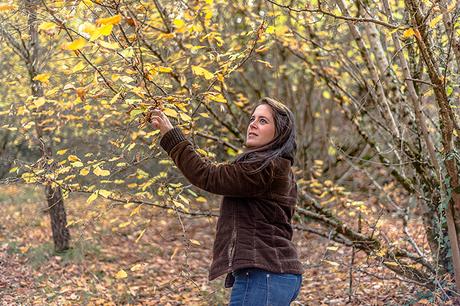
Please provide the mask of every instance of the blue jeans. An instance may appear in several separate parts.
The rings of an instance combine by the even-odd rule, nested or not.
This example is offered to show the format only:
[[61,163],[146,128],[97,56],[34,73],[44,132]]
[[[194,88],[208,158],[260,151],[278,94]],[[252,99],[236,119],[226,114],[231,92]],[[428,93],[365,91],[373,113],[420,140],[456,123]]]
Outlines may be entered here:
[[302,274],[283,274],[270,272],[262,269],[251,268],[237,270],[233,273],[235,280],[231,294],[229,306],[284,306],[289,305],[297,296],[300,290],[302,279]]

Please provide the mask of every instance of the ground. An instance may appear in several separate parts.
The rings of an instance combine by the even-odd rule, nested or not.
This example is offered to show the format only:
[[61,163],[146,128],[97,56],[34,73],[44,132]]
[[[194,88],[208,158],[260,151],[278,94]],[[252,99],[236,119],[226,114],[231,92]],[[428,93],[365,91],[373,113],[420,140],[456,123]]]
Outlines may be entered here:
[[[54,254],[48,215],[45,210],[46,206],[41,187],[12,185],[1,188],[0,197],[0,300],[3,304],[52,305],[108,305],[131,304],[154,305],[225,305],[229,295],[228,289],[223,289],[223,277],[210,283],[207,279],[207,270],[210,262],[215,223],[215,218],[178,216],[163,209],[143,206],[138,209],[131,205],[112,206],[107,200],[87,204],[87,195],[75,194],[66,199],[66,205],[73,248],[64,254]],[[332,242],[312,234],[297,231],[294,237],[301,259],[305,266],[302,289],[294,305],[411,305],[418,299],[418,304],[430,304],[422,296],[424,292],[421,288],[399,279],[391,272],[359,252],[355,256],[350,283],[350,268],[352,249]],[[415,222],[410,228],[415,238],[423,240],[423,229]],[[205,203],[204,206],[217,208],[219,203]],[[392,223],[389,223],[388,238],[392,238]]]

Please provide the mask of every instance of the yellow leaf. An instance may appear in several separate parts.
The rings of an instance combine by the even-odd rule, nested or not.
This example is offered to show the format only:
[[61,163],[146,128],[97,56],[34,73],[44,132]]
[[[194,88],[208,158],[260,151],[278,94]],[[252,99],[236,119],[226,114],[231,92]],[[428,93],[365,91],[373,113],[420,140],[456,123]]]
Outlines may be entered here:
[[82,0],[82,3],[86,5],[87,6],[92,7],[90,8],[94,7],[94,4],[92,0]]
[[129,221],[119,224],[119,228],[123,228],[131,224],[131,221]]
[[22,246],[24,247],[20,247],[19,249],[22,254],[26,253],[29,249],[31,247],[29,246]]
[[83,38],[79,38],[70,43],[65,45],[64,48],[64,49],[69,50],[78,50],[82,48],[86,45],[86,40]]
[[275,27],[273,26],[269,26],[267,27],[265,32],[268,34],[272,34],[275,33]]
[[142,265],[141,264],[137,264],[133,266],[129,269],[133,272],[140,270],[142,267]]
[[193,46],[189,49],[193,52],[199,50],[203,48],[206,48],[206,46]]
[[183,121],[189,122],[192,118],[188,115],[184,113],[180,113],[180,116]]
[[116,94],[115,94],[110,101],[109,104],[112,104],[116,102],[121,94],[121,92],[120,92]]
[[87,200],[86,202],[89,204],[91,204],[98,196],[97,192],[93,192]]
[[40,97],[34,101],[33,104],[38,108],[42,106],[46,103],[46,101],[44,97]]
[[118,48],[120,47],[119,44],[116,42],[110,43],[102,40],[100,42],[99,40],[99,45],[100,45],[105,48],[112,50],[120,49]]
[[33,183],[37,182],[37,178],[36,177],[33,173],[25,173],[21,175],[21,178],[27,183]]
[[325,260],[323,261],[329,264],[336,267],[340,266],[340,264],[336,262],[327,260]]
[[273,66],[271,65],[272,64],[266,61],[260,60],[256,60],[256,61],[261,63],[265,65],[265,66],[269,68],[273,68]]
[[208,156],[208,152],[200,148],[199,148],[195,150],[197,151],[197,152],[204,156]]
[[163,111],[164,113],[164,114],[170,117],[177,118],[178,114],[174,109],[166,108],[165,107]]
[[0,12],[5,11],[12,10],[16,8],[15,6],[10,4],[4,3],[0,3]]
[[113,27],[113,25],[111,24],[107,24],[103,26],[99,29],[98,30],[100,31],[101,35],[105,36],[109,36],[111,34]]
[[203,68],[199,66],[193,66],[192,64],[192,70],[194,74],[199,76],[203,76],[208,80],[213,78],[214,76],[214,74],[204,68]]
[[269,50],[269,46],[262,46],[260,47],[254,51],[258,52],[256,53],[262,53]]
[[196,201],[199,202],[203,203],[207,202],[207,199],[201,196],[200,196],[196,198]]
[[185,26],[185,24],[184,20],[178,19],[174,19],[173,23],[176,27],[177,28],[183,28],[181,27]]
[[131,47],[129,47],[119,53],[123,56],[123,57],[128,58],[132,57],[134,54],[134,49]]
[[410,28],[408,29],[403,32],[403,36],[404,38],[408,38],[414,35],[415,35],[414,29],[412,28]]
[[73,162],[80,161],[80,160],[77,156],[73,155],[69,155],[68,158],[69,161]]
[[385,261],[384,264],[388,266],[399,266],[399,264],[395,262],[393,262]]
[[135,241],[135,243],[139,243],[138,242],[141,238],[142,237],[146,230],[146,228],[142,230],[141,233],[140,233]]
[[68,150],[69,149],[63,149],[56,152],[57,155],[61,155],[65,154]]
[[225,98],[224,98],[222,94],[217,94],[219,95],[211,95],[209,96],[210,100],[221,103],[225,103],[227,102]]
[[81,169],[79,173],[81,176],[85,176],[89,174],[89,170],[86,168],[82,168],[84,169]]
[[98,191],[99,195],[103,196],[104,198],[108,198],[111,194],[111,192],[103,189],[102,189]]
[[176,35],[177,34],[173,32],[171,33],[162,33],[158,35],[158,39],[161,40],[159,39],[164,39],[166,40],[174,38]]
[[386,248],[382,248],[377,251],[379,252],[376,252],[376,255],[380,257],[386,256],[384,255],[387,253],[387,249]]
[[76,66],[75,65],[73,69],[72,67],[72,73],[78,72],[79,71],[83,69],[84,69],[85,65],[83,62],[79,62]]
[[87,22],[85,22],[79,26],[79,31],[83,32],[87,34],[92,35],[96,30],[97,29],[95,25],[91,23]]
[[120,271],[119,270],[115,276],[116,279],[122,279],[127,277],[128,276],[126,272],[122,269]]
[[98,165],[93,171],[94,174],[98,176],[106,176],[110,175],[110,171],[101,169]]
[[190,239],[190,242],[193,244],[200,246],[201,245],[199,241],[192,239]]
[[163,72],[168,73],[173,71],[172,68],[168,67],[165,67],[161,66],[156,68],[159,72]]
[[90,41],[94,41],[97,39],[101,36],[109,36],[111,33],[113,26],[112,24],[106,24],[108,25],[104,25],[94,30],[91,35],[90,40]]
[[73,168],[74,167],[78,167],[77,168],[83,167],[83,163],[79,161],[75,162],[71,164]]
[[329,146],[328,149],[328,154],[331,156],[335,156],[337,151],[333,146]]
[[38,30],[48,31],[53,29],[57,27],[57,25],[55,23],[51,22],[44,22],[39,25]]
[[139,205],[135,208],[134,208],[130,214],[130,217],[134,215],[139,213],[141,206],[142,205]]
[[119,23],[120,23],[121,19],[122,19],[121,15],[115,15],[110,17],[104,18],[100,18],[96,20],[96,23],[102,25],[115,25]]
[[440,20],[441,21],[443,15],[441,14],[439,14],[439,15],[432,19],[429,24],[430,27],[433,28],[437,25],[437,22],[438,24]]

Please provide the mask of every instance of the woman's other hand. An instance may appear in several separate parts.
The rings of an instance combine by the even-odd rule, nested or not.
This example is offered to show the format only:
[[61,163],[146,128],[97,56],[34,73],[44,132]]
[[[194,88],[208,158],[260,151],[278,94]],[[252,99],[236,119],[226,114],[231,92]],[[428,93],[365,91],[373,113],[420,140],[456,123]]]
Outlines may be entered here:
[[166,134],[169,130],[173,129],[173,127],[169,119],[161,110],[157,109],[153,109],[150,113],[150,121],[154,129],[159,129],[162,136]]

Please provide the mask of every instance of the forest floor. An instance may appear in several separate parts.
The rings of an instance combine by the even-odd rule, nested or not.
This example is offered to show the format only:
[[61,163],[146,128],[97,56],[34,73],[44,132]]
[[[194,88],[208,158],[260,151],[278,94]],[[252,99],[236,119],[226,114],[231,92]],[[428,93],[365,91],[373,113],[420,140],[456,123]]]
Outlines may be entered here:
[[[0,193],[0,305],[117,305],[124,304],[161,305],[225,305],[230,291],[223,288],[223,277],[211,282],[207,281],[207,270],[210,263],[215,224],[215,218],[178,216],[173,212],[151,207],[112,206],[106,201],[97,200],[89,205],[85,202],[88,196],[74,195],[65,200],[72,239],[72,250],[60,255],[54,254],[48,215],[45,210],[45,203],[41,188],[17,185],[3,186]],[[423,289],[399,279],[394,273],[384,268],[361,252],[356,253],[351,276],[352,281],[350,287],[350,268],[352,249],[312,234],[297,231],[293,237],[305,268],[302,288],[295,305],[430,305],[429,300],[425,298]],[[396,219],[382,219],[381,230],[385,230],[389,239],[398,238]],[[414,239],[424,242],[423,229],[419,222],[414,221],[408,225]]]

